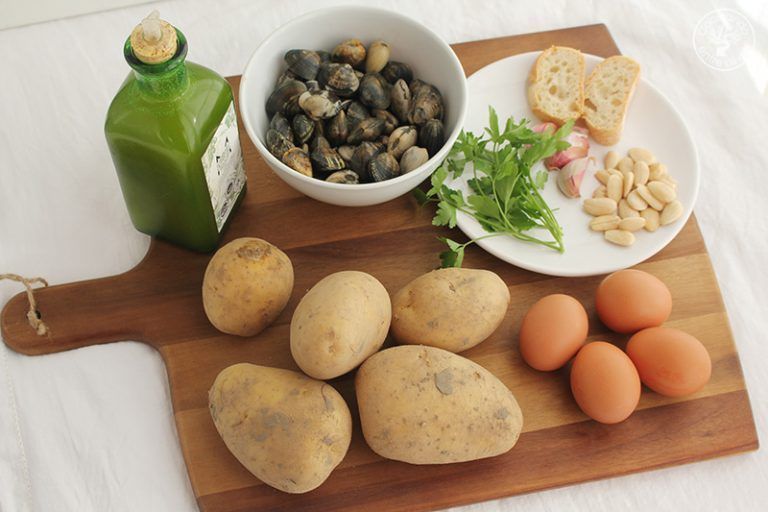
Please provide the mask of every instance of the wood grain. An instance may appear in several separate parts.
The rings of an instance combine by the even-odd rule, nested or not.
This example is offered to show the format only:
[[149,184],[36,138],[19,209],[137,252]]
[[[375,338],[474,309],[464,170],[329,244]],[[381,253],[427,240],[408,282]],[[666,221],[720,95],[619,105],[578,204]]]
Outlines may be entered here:
[[[292,312],[303,294],[324,275],[346,269],[358,269],[375,275],[391,293],[436,265],[441,245],[435,238],[449,231],[431,226],[432,210],[418,207],[408,196],[378,206],[353,209],[326,205],[307,198],[285,185],[264,164],[241,130],[249,184],[248,194],[224,239],[257,235],[283,248],[294,263],[296,283],[290,303],[272,326],[252,340],[219,334],[205,319],[200,298],[202,275],[210,256],[192,253],[154,240],[145,259],[131,271],[114,277],[51,287],[38,291],[39,309],[52,334],[38,338],[26,323],[26,298],[19,293],[3,309],[0,325],[6,344],[24,354],[43,354],[125,339],[141,340],[159,349],[166,364],[178,434],[198,504],[205,512],[230,512],[252,510],[341,511],[361,509],[407,511],[430,510],[725,455],[757,448],[757,437],[741,369],[715,276],[694,217],[667,248],[637,267],[658,275],[671,289],[675,306],[668,324],[689,331],[704,343],[713,359],[712,379],[703,390],[689,397],[670,399],[645,390],[637,412],[626,422],[610,427],[586,420],[569,394],[567,370],[546,374],[531,370],[520,360],[515,338],[523,313],[532,302],[549,293],[565,291],[582,301],[590,314],[590,340],[607,340],[623,346],[627,338],[607,331],[594,314],[593,293],[600,278],[558,278],[536,274],[507,265],[473,246],[467,251],[465,266],[495,270],[510,287],[512,303],[505,321],[490,339],[463,354],[491,370],[515,392],[525,415],[525,428],[518,444],[510,453],[490,459],[442,466],[417,466],[381,459],[366,447],[356,420],[350,453],[322,487],[305,495],[286,495],[259,482],[233,458],[217,434],[207,410],[207,391],[220,369],[241,361],[297,370],[288,350],[288,328]],[[542,49],[554,44],[573,46],[605,57],[619,52],[604,25],[589,26],[454,45],[467,74],[508,55]],[[342,393],[357,418],[351,374],[330,381]]]

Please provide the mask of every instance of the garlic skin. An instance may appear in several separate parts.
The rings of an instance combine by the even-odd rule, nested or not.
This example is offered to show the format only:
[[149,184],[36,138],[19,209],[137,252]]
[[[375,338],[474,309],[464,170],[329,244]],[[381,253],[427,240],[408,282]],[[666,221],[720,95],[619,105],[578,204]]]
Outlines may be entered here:
[[532,127],[531,130],[536,133],[542,133],[546,132],[553,133],[559,128],[555,123],[549,122],[542,122]]
[[575,159],[586,157],[588,154],[590,146],[588,138],[588,131],[582,127],[574,126],[571,132],[564,140],[570,144],[570,147],[551,156],[544,161],[545,166],[551,171],[561,169]]
[[556,179],[558,187],[565,196],[571,198],[576,198],[580,197],[580,187],[586,172],[591,164],[595,164],[595,158],[590,156],[572,160],[559,170]]

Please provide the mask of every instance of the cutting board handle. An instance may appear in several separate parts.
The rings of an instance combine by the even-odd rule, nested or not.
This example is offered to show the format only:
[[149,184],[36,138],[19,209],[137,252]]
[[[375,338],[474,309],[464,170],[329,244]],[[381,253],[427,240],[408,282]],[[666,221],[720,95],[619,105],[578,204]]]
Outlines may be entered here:
[[48,333],[40,336],[30,325],[27,318],[29,304],[26,293],[22,292],[11,298],[0,314],[0,331],[6,345],[18,352],[30,355],[48,354],[101,343],[125,340],[142,340],[146,331],[143,320],[130,312],[136,309],[122,306],[136,300],[135,296],[129,294],[116,302],[111,294],[111,300],[106,299],[114,289],[131,290],[131,283],[136,281],[135,272],[128,272],[118,276],[34,289],[40,319],[48,326]]

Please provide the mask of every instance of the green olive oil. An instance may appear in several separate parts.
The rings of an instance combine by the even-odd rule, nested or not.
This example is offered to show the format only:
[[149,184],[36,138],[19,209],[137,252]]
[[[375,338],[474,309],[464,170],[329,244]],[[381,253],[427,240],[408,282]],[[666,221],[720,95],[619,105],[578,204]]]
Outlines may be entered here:
[[[160,20],[154,19],[165,24],[162,36],[168,47],[158,49],[159,37],[149,38],[149,51],[142,37],[142,22],[124,45],[124,57],[132,69],[110,105],[105,124],[105,133],[131,220],[137,230],[197,251],[208,252],[216,249],[222,230],[245,193],[245,176],[231,88],[226,80],[208,68],[186,61],[187,41],[180,31]],[[156,27],[143,28],[144,36]],[[168,38],[176,38],[176,44],[168,43]]]

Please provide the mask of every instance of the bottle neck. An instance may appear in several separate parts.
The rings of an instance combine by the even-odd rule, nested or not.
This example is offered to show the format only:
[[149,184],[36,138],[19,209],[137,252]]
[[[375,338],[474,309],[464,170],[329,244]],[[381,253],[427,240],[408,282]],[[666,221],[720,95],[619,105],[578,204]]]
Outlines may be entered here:
[[148,64],[141,61],[135,56],[130,43],[130,37],[126,42],[124,48],[124,57],[133,70],[139,90],[148,97],[165,100],[171,99],[182,94],[186,89],[189,83],[189,79],[185,62],[187,51],[187,43],[183,34],[176,28],[178,40],[177,50],[173,57],[165,62],[154,64]]
[[185,91],[189,83],[187,68],[184,62],[182,62],[173,69],[161,74],[145,74],[140,71],[134,69],[133,71],[139,90],[146,95],[159,99],[171,99],[179,95]]

